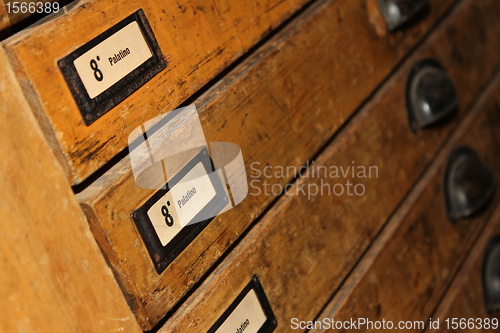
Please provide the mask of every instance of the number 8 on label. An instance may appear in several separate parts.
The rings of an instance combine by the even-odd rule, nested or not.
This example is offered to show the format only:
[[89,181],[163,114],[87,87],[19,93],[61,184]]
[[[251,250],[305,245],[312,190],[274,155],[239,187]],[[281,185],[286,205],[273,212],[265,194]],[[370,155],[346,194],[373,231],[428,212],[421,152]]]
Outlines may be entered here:
[[[165,218],[165,222],[169,227],[173,226],[174,222],[173,216],[170,214],[168,209],[166,205],[163,205],[161,209],[162,213],[162,214]],[[167,200],[167,205],[170,206],[170,202],[168,201]]]
[[99,62],[100,58],[99,56],[96,57],[97,61],[93,58],[90,62],[90,66],[91,68],[94,72],[94,76],[96,80],[100,82],[101,81],[103,80],[103,75],[102,71],[98,68],[98,66],[97,62],[98,60]]

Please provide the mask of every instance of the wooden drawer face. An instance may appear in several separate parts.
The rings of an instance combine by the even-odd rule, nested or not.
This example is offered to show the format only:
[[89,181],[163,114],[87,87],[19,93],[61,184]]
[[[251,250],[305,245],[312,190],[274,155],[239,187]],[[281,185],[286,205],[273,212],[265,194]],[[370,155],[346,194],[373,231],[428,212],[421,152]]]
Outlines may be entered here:
[[[94,0],[77,5],[67,13],[40,26],[15,36],[3,43],[13,61],[17,74],[49,140],[52,144],[72,184],[79,183],[121,151],[127,147],[127,136],[134,128],[150,118],[173,109],[261,39],[269,30],[276,27],[306,2],[301,0],[236,2],[228,1],[192,1],[188,3],[154,0],[117,2],[109,0]],[[91,125],[86,125],[58,65],[58,61],[140,9],[143,10],[157,40],[162,53],[169,66],[129,97]]]
[[[490,314],[487,310],[484,298],[482,284],[482,269],[483,261],[488,244],[494,236],[500,235],[500,207],[498,207],[469,255],[460,271],[449,288],[447,293],[441,302],[437,310],[432,316],[434,321],[439,320],[439,328],[427,329],[426,332],[454,332],[458,331],[452,327],[452,318],[458,318],[458,322],[462,319],[474,319],[474,323],[475,329],[469,328],[458,330],[461,332],[491,332],[496,330],[492,328],[488,329],[479,329],[479,324],[487,322],[483,319],[489,318],[490,320],[494,318],[500,319],[500,315],[498,311]],[[482,319],[478,322],[476,319]],[[448,323],[445,321],[449,319]]]
[[[361,181],[366,188],[366,195],[360,197],[348,196],[312,196],[310,201],[304,194],[283,196],[249,232],[233,251],[193,294],[165,325],[162,332],[183,332],[189,329],[205,331],[216,321],[255,273],[259,277],[277,319],[279,332],[289,332],[290,320],[295,317],[311,319],[315,317],[385,223],[403,198],[427,167],[441,145],[457,124],[456,120],[445,126],[412,134],[409,130],[404,107],[404,85],[411,66],[416,60],[434,54],[446,54],[440,48],[453,48],[447,42],[450,31],[463,31],[462,37],[474,21],[470,8],[476,6],[472,1],[458,7],[456,12],[424,47],[417,52],[358,115],[347,126],[315,161],[315,166],[346,166],[351,165],[378,166],[378,178],[366,178]],[[437,58],[451,73],[458,72],[461,65],[454,63],[453,50],[447,49],[448,55]],[[321,180],[316,178],[298,179],[297,186],[314,184],[321,187]],[[460,102],[469,107],[478,93],[474,88],[475,94],[465,93]],[[457,91],[463,92],[475,86],[456,81]],[[460,106],[461,114],[468,108]],[[486,17],[489,9],[486,5],[484,11]]]
[[[487,209],[471,218],[463,219],[454,223],[449,220],[444,201],[443,180],[448,158],[451,152],[459,147],[468,146],[475,150],[483,163],[494,173],[495,179],[499,180],[500,172],[495,166],[500,162],[500,132],[498,128],[500,117],[497,106],[500,101],[500,78],[499,76],[481,99],[472,113],[443,150],[420,182],[388,223],[380,237],[376,240],[360,263],[319,318],[334,318],[339,321],[354,318],[367,318],[373,321],[392,321],[396,326],[401,321],[428,321],[458,269],[499,202],[500,196],[497,192]],[[365,325],[357,331],[370,331]],[[419,330],[415,327],[412,331],[421,331],[423,327]],[[326,329],[316,331],[334,331]]]
[[[365,10],[353,11],[340,22],[336,19],[339,2],[329,2],[311,6],[293,25],[285,29],[214,88],[196,102],[207,141],[234,142],[241,147],[248,173],[252,162],[273,165],[301,166],[317,152],[363,100],[391,70],[395,60],[400,59],[406,48],[415,41],[414,30],[381,39],[367,39],[361,35],[352,48],[347,49],[346,53],[337,53],[337,42],[325,30],[346,40],[351,35],[347,27],[355,26],[354,22],[365,15]],[[154,191],[141,189],[136,186],[129,163],[125,160],[107,173],[86,190],[78,195],[98,240],[116,271],[133,308],[142,324],[153,323],[164,315],[202,276],[275,198],[264,194],[250,195],[237,207],[216,218],[176,260],[159,276],[129,215],[153,195]],[[468,66],[460,70],[475,70],[477,82],[458,87],[462,91],[469,90],[461,101],[466,108],[475,93],[491,74],[489,65],[480,68]],[[362,48],[375,51],[376,44],[384,51],[377,56],[377,71],[366,77],[366,68],[363,61],[351,64],[349,58],[356,59],[370,56]],[[395,114],[401,113],[402,132],[407,132],[406,115],[398,110]],[[292,178],[291,176],[270,181],[285,186]],[[497,59],[485,49],[481,58],[486,57],[489,64]],[[445,63],[453,74],[458,72],[458,65]],[[444,137],[440,134],[427,143],[433,145]],[[465,52],[463,56],[472,63],[479,62]],[[402,89],[398,94],[401,108],[404,104]],[[397,46],[389,48],[390,40],[398,40]],[[334,63],[335,71],[323,71]],[[286,145],[295,149],[274,149]],[[427,50],[419,56],[427,56],[431,49]],[[343,84],[349,76],[351,80],[349,85]],[[376,126],[370,130],[379,132]],[[433,156],[429,152],[427,160]],[[440,42],[448,37],[442,36]]]
[[[287,332],[301,321],[314,320],[384,222],[391,214],[390,209],[396,207],[397,201],[391,191],[401,191],[380,168],[381,179],[387,185],[364,184],[373,188],[366,198],[354,200],[336,198],[333,205],[325,200],[314,200],[310,202],[294,197],[279,202],[234,250],[232,254],[211,274],[203,284],[184,304],[160,332],[184,332],[189,328],[204,332],[218,318],[254,274],[259,277],[278,322],[277,332]],[[332,302],[318,318],[334,318],[339,321],[354,318],[369,318],[373,320],[426,320],[431,314],[456,269],[490,216],[500,197],[497,193],[491,206],[478,217],[461,221],[455,225],[448,220],[441,189],[444,169],[449,152],[455,147],[465,145],[473,147],[487,166],[496,166],[500,161],[499,133],[497,127],[499,115],[494,105],[499,102],[498,95],[500,83],[499,79],[487,95],[491,99],[487,107],[482,102],[475,108],[423,177],[421,181],[402,204]],[[316,162],[322,166],[327,156],[338,164],[340,156],[330,152],[341,148],[334,145]],[[387,161],[403,173],[409,170],[388,157]],[[402,144],[398,150],[413,149]],[[379,205],[381,197],[385,198],[384,205]],[[495,170],[496,178],[500,177],[500,172]]]
[[[209,2],[191,2],[187,4],[159,0],[128,1],[117,6],[115,2],[108,0],[94,0],[76,6],[67,13],[34,29],[13,37],[3,43],[9,54],[29,101],[72,184],[80,183],[127,146],[127,136],[137,126],[155,116],[174,109],[263,37],[262,36],[304,5],[305,1]],[[142,8],[168,64],[166,68],[125,100],[105,114],[89,126],[85,125],[74,99],[58,67],[57,62],[136,11]],[[379,37],[370,23],[365,2],[343,1],[333,4],[327,3],[323,5],[337,8],[329,14],[331,37],[314,46],[315,38],[303,40],[304,47],[326,48],[331,47],[329,67],[336,80],[331,83],[333,98],[357,101],[358,90],[370,91],[389,71],[448,8],[453,0],[431,0],[429,13],[420,23],[410,29]],[[289,88],[296,82],[285,82]],[[302,100],[288,101],[293,104]],[[82,26],[87,31],[81,34]]]

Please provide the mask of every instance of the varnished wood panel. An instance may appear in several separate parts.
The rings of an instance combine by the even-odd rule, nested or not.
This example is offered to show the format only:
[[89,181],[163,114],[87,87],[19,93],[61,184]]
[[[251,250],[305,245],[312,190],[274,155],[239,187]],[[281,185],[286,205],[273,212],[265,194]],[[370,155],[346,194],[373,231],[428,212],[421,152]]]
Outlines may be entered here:
[[[126,147],[128,134],[143,122],[157,115],[174,109],[263,37],[269,31],[305,4],[306,0],[274,1],[240,1],[184,2],[148,0],[134,0],[118,5],[112,1],[93,0],[81,3],[64,15],[5,42],[15,69],[46,135],[67,173],[71,183],[79,183]],[[167,68],[128,98],[91,125],[86,127],[57,65],[57,61],[139,8],[143,8],[168,63]],[[433,0],[427,15],[415,26],[392,34],[378,35],[370,22],[365,1],[344,1],[334,3],[328,15],[330,22],[327,36],[318,44],[318,38],[304,39],[294,47],[313,48],[310,53],[323,52],[323,48],[331,47],[328,57],[330,61],[326,67],[331,73],[330,82],[320,83],[330,87],[333,100],[354,101],[353,105],[359,105],[358,95],[364,97],[415,44],[446,11],[453,0]],[[289,99],[283,107],[301,102],[302,94],[296,91],[297,100]],[[290,79],[283,88],[290,88],[298,83]],[[306,58],[302,58],[295,66],[302,64]],[[330,109],[340,108],[331,103]]]
[[[489,207],[479,215],[453,223],[448,218],[444,201],[443,183],[444,173],[449,155],[452,150],[464,145],[473,148],[494,174],[496,179],[500,179],[500,170],[496,167],[500,161],[500,121],[499,104],[500,76],[478,104],[475,110],[436,159],[423,178],[392,218],[356,268],[328,306],[319,316],[319,320],[326,318],[334,318],[338,320],[348,320],[352,318],[367,318],[373,321],[392,321],[395,327],[402,321],[422,321],[426,324],[470,249],[493,212],[500,198],[498,191]],[[408,329],[409,332],[420,332],[424,327]],[[353,331],[360,332],[370,331],[366,326]],[[334,330],[323,329],[317,331],[326,332]]]
[[[404,84],[410,66],[416,59],[433,54],[449,53],[438,58],[454,77],[461,67],[454,65],[452,46],[448,43],[450,30],[465,36],[472,20],[471,8],[477,5],[473,2],[466,2],[459,10],[413,58],[391,80],[347,126],[315,161],[315,166],[350,166],[354,160],[356,165],[378,166],[379,178],[358,180],[366,186],[366,194],[359,197],[347,196],[313,196],[310,200],[302,194],[282,197],[250,231],[215,270],[166,323],[160,332],[205,331],[214,323],[248,282],[255,273],[259,277],[278,320],[278,332],[289,332],[291,318],[313,319],[327,302],[333,293],[384,225],[403,198],[426,169],[450,131],[456,126],[456,121],[447,125],[413,134],[409,131],[404,106]],[[297,186],[320,185],[320,179],[314,178],[298,179]],[[460,108],[462,115],[474,97],[466,92]],[[468,91],[472,86],[456,82],[459,92]],[[489,6],[484,2],[484,17],[488,16]],[[328,183],[335,184],[338,179],[326,179]],[[235,218],[230,226],[234,228]]]
[[491,332],[495,329],[479,329],[479,322],[475,319],[481,319],[482,324],[486,318],[492,319],[496,318],[500,320],[500,313],[496,312],[491,314],[487,312],[483,294],[482,281],[482,266],[486,248],[490,240],[495,236],[500,234],[500,207],[499,207],[482,233],[460,271],[455,278],[448,291],[436,311],[432,316],[434,321],[439,320],[439,329],[427,329],[426,332],[454,332],[451,326],[447,326],[446,319],[450,319],[455,318],[468,320],[473,319],[477,329],[460,329],[460,332]]
[[0,189],[2,196],[0,207],[0,268],[2,272],[0,279],[0,332],[141,332],[123,296],[90,231],[86,220],[72,193],[71,189],[36,122],[6,61],[4,51],[0,49],[0,139],[2,143],[0,165]]
[[[351,49],[338,53],[339,40],[350,36],[350,27],[364,15],[364,11],[351,11],[342,21],[337,20],[339,6],[353,6],[355,2],[334,2],[313,6],[291,26],[270,41],[268,45],[251,57],[197,102],[200,116],[207,140],[217,142],[234,142],[241,147],[248,173],[254,172],[250,169],[251,162],[259,162],[263,165],[300,166],[313,156],[369,93],[391,69],[398,55],[393,53],[389,58],[366,51],[372,47],[356,39]],[[125,291],[140,321],[154,322],[173,306],[272,201],[274,196],[250,195],[236,208],[215,219],[196,240],[161,275],[157,274],[147,251],[130,217],[131,212],[151,197],[154,191],[141,189],[135,184],[129,162],[125,159],[77,197],[83,205],[96,236],[121,280]],[[481,55],[453,46],[462,41],[474,40],[481,26],[473,25],[467,32],[450,40],[446,30],[433,39],[433,47],[427,46],[414,60],[434,54],[443,60],[462,95],[462,107],[467,108],[481,85],[485,83],[497,61],[496,53],[489,50],[486,45],[497,38],[492,34],[476,46],[483,51]],[[404,107],[403,88],[409,68],[409,64],[395,85],[397,99],[385,101],[391,112],[379,115],[381,123],[391,123],[396,116],[402,121],[398,132],[408,132]],[[417,143],[419,139],[408,133],[408,139],[429,149],[416,166],[419,171],[433,155],[433,149],[445,137],[446,131],[436,134],[426,145]],[[405,53],[398,48],[415,41],[411,35],[401,33],[386,38],[400,41],[392,48],[386,48],[387,52]],[[450,55],[453,50],[467,60],[467,64],[456,63]],[[279,179],[270,179],[271,183],[285,185],[294,175]],[[475,78],[472,83],[462,71]],[[373,140],[366,136],[367,144]],[[378,39],[382,44],[388,40]],[[457,29],[458,24],[449,29]]]

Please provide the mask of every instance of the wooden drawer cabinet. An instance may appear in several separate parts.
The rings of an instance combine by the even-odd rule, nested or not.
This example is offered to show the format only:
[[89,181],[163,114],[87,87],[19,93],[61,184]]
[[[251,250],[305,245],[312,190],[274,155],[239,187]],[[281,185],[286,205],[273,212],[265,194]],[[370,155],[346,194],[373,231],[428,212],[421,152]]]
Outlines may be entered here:
[[[232,141],[240,146],[246,158],[246,168],[251,171],[250,164],[256,160],[271,165],[290,165],[299,168],[324,144],[386,75],[390,72],[409,46],[415,43],[418,29],[426,29],[427,20],[420,23],[411,30],[397,36],[388,35],[379,39],[365,39],[365,35],[374,29],[368,24],[358,26],[364,32],[349,41],[358,47],[347,50],[347,54],[335,52],[339,44],[351,34],[349,22],[360,21],[367,13],[352,2],[345,3],[327,2],[313,5],[295,19],[299,22],[283,30],[253,55],[227,75],[225,79],[196,101],[207,141]],[[110,260],[140,321],[144,321],[144,325],[152,325],[177,303],[182,296],[190,289],[273,200],[271,195],[250,196],[239,206],[216,219],[195,240],[166,270],[158,274],[140,235],[130,217],[131,213],[152,197],[155,191],[137,188],[129,161],[125,159],[78,195],[98,240]],[[375,59],[377,66],[367,78],[369,68],[357,66],[359,62],[370,64]],[[278,152],[268,147],[278,147],[286,142],[297,148]],[[471,82],[470,92],[475,92],[483,83]],[[274,181],[284,186],[294,175]],[[344,13],[350,13],[341,21],[331,18]],[[309,87],[307,82],[323,82],[320,86]],[[478,73],[478,80],[486,80],[488,74]],[[399,41],[393,46],[389,44],[395,37]],[[464,97],[465,107],[472,97]],[[299,110],[316,110],[311,113]],[[358,54],[358,48],[366,51]],[[350,84],[345,84],[349,77]]]
[[[284,29],[207,93],[196,101],[207,141],[225,141],[237,143],[244,153],[247,171],[254,160],[271,165],[290,165],[298,168],[314,155],[388,73],[422,34],[419,30],[423,30],[433,22],[430,18],[409,31],[396,36],[389,35],[383,38],[369,39],[363,37],[373,29],[369,23],[358,25],[358,36],[350,40],[351,47],[344,53],[335,52],[338,43],[347,39],[352,33],[349,22],[361,21],[366,14],[364,8],[353,2],[327,2],[313,5],[296,18],[297,23]],[[125,159],[77,196],[88,216],[95,234],[116,272],[138,318],[147,327],[156,323],[191,288],[273,200],[273,196],[251,195],[235,209],[225,213],[208,226],[182,254],[162,274],[157,273],[146,247],[130,215],[152,197],[155,191],[137,188],[129,161]],[[276,152],[275,146],[290,145],[295,149]],[[276,181],[283,186],[293,178],[292,174]],[[341,21],[331,19],[346,12],[351,14]],[[374,65],[367,60],[376,62],[377,68],[368,68],[358,62]],[[390,46],[391,40],[397,40],[396,45]]]
[[[219,2],[191,2],[183,4],[172,1],[130,1],[118,4],[110,0],[83,1],[70,11],[38,27],[27,30],[3,42],[33,109],[71,183],[76,184],[85,179],[126,147],[128,133],[143,122],[157,115],[173,109],[261,39],[270,29],[275,28],[303,5],[305,1]],[[58,61],[138,10],[142,9],[167,63],[167,68],[123,102],[89,126],[85,125],[80,112],[58,66]]]
[[[271,29],[276,27],[304,4],[304,0],[288,1],[190,3],[183,4],[155,0],[139,1],[128,1],[117,6],[115,2],[110,0],[83,1],[67,13],[40,26],[14,36],[3,42],[27,97],[71,183],[78,184],[127,147],[127,135],[137,126],[155,116],[174,109],[183,101],[201,88],[231,63],[254,45]],[[166,68],[122,102],[87,127],[85,123],[57,62],[139,9],[142,9],[167,63]],[[369,21],[364,2],[343,1],[315,7],[336,7],[328,14],[331,38],[323,45],[303,44],[304,47],[315,47],[322,48],[350,44],[343,52],[336,53],[329,66],[339,81],[351,85],[348,94],[338,91],[335,85],[334,94],[350,100],[351,94],[358,90],[361,82],[368,79],[374,86],[431,27],[443,14],[451,4],[451,0],[431,1],[429,15],[416,26],[404,32],[378,37]],[[353,60],[350,66],[345,66],[345,60]],[[80,32],[85,26],[85,34]]]
[[[454,77],[460,65],[455,63],[453,47],[445,42],[452,31],[465,38],[467,23],[473,21],[470,8],[476,4],[467,1],[455,11],[434,34],[351,121],[327,148],[315,160],[315,167],[348,166],[355,160],[357,165],[378,166],[378,178],[368,178],[361,181],[367,192],[365,196],[308,196],[301,194],[281,197],[230,254],[193,294],[165,326],[162,332],[183,332],[189,329],[207,331],[230,305],[255,273],[261,282],[278,321],[277,332],[289,332],[293,318],[313,320],[373,240],[378,244],[382,236],[376,237],[381,231],[392,244],[377,249],[392,259],[405,244],[428,241],[419,228],[414,240],[403,239],[394,233],[393,219],[385,226],[386,221],[395,215],[400,222],[406,213],[394,210],[399,206],[408,208],[416,202],[401,201],[427,168],[448,135],[458,123],[458,118],[444,126],[411,133],[405,112],[404,87],[409,71],[415,62],[432,54],[441,56],[437,58]],[[451,237],[459,255],[455,269],[480,230],[481,223],[464,224],[457,232],[443,231],[444,237]],[[431,210],[428,216],[439,216],[444,211],[443,224],[448,222],[441,193],[434,193],[441,186],[442,172],[434,177],[430,186],[428,172],[418,187],[420,191],[427,186],[425,198],[435,202],[440,211]],[[473,144],[481,133],[489,132],[484,126],[495,126],[494,111],[490,108],[483,110],[483,103],[478,103],[471,114],[476,117],[480,110],[491,117],[474,127],[474,134],[468,134],[466,142]],[[456,81],[456,87],[462,96],[459,119],[465,114],[478,95],[478,90],[462,81]],[[345,308],[346,315],[356,316],[356,311],[366,305],[369,294],[366,289],[359,289],[359,297]],[[488,153],[497,143],[493,135],[479,140],[489,147],[479,146],[477,150],[489,157],[488,165],[496,165],[497,157]],[[380,278],[375,285],[387,286],[381,300],[392,301],[390,289],[396,282],[406,287],[404,280]],[[321,179],[309,177],[297,180],[297,187],[322,186]],[[446,153],[442,152],[430,168],[435,173]],[[455,136],[465,133],[471,121],[469,116]],[[383,258],[380,264],[380,272],[388,272],[389,261]],[[494,98],[498,86],[490,89],[483,99]],[[422,203],[413,208],[425,215],[426,204]],[[417,271],[426,266],[423,259],[414,265]],[[476,52],[464,52],[464,57],[470,58]],[[448,268],[448,281],[453,277],[452,268]],[[489,71],[485,71],[485,82],[491,78]],[[424,301],[422,293],[412,296]],[[409,300],[413,290],[408,289],[406,296]],[[396,307],[387,306],[387,314]],[[477,221],[487,221],[487,214]],[[363,268],[355,277],[359,277],[368,265]],[[446,146],[451,150],[454,140]],[[336,179],[329,179],[331,185],[335,184]],[[374,258],[369,251],[367,260]],[[361,180],[348,178],[354,182]],[[430,249],[425,254],[430,256]]]
[[[494,0],[430,0],[415,17],[399,27],[385,21],[378,7],[387,2],[377,0],[220,2],[136,0],[118,4],[112,0],[88,0],[75,3],[71,9],[2,41],[3,66],[11,72],[7,82],[14,82],[23,113],[33,112],[38,123],[27,126],[43,133],[53,164],[58,160],[60,181],[47,192],[57,194],[62,185],[75,212],[61,214],[55,224],[86,216],[90,230],[71,220],[67,225],[83,236],[82,247],[91,249],[96,272],[108,274],[102,288],[111,290],[93,314],[87,302],[89,317],[117,315],[124,325],[102,322],[102,328],[130,331],[193,332],[221,333],[241,310],[237,302],[249,307],[256,297],[265,316],[250,317],[239,326],[240,331],[259,320],[271,331],[290,332],[293,318],[304,321],[327,317],[408,320],[459,313],[463,310],[449,305],[466,293],[479,300],[462,282],[470,275],[472,258],[484,242],[498,198],[498,192],[480,215],[453,223],[447,219],[441,182],[449,153],[463,144],[475,149],[484,163],[500,178],[495,166],[500,162],[497,102],[500,40],[499,4]],[[232,142],[240,147],[249,185],[247,198],[233,208],[217,216],[161,269],[136,218],[137,211],[161,194],[158,190],[140,187],[134,174],[127,138],[136,129],[148,141],[147,122],[177,107],[194,104],[206,142]],[[457,111],[437,125],[412,131],[408,119],[407,82],[416,64],[433,58],[447,74],[459,98]],[[111,39],[144,46],[133,70],[105,88],[87,86],[86,79],[108,82],[102,59],[114,66],[131,54],[126,47],[114,58],[97,57]],[[103,311],[120,286],[123,296],[116,297],[117,311]],[[80,274],[84,286],[90,285],[90,277]],[[176,166],[177,178],[188,160]],[[46,194],[37,198],[41,205],[47,205]],[[113,280],[104,264],[103,256],[114,274]],[[76,277],[84,267],[77,266],[71,276]],[[84,327],[85,331],[99,326],[99,322]],[[470,258],[458,272],[471,247]],[[69,260],[58,253],[57,262]],[[444,293],[453,280],[455,288]],[[95,239],[103,253],[96,252]]]
[[[500,175],[495,167],[499,161],[499,132],[494,129],[499,116],[496,106],[500,81],[498,76],[494,83],[483,96],[472,112],[444,148],[421,180],[400,207],[348,280],[323,312],[318,318],[334,318],[338,320],[348,320],[352,318],[369,318],[373,321],[391,320],[396,324],[402,321],[427,321],[432,315],[435,308],[472,245],[491,216],[499,199],[498,192],[487,209],[473,218],[464,219],[454,223],[450,221],[444,203],[443,179],[448,158],[451,152],[461,146],[471,147],[477,152],[481,159],[494,173],[496,180]],[[364,327],[357,331],[370,331]]]
[[[335,297],[317,319],[334,318],[338,320],[353,318],[369,318],[374,321],[425,320],[431,316],[444,290],[498,203],[498,193],[493,200],[489,208],[473,219],[465,219],[454,224],[448,219],[443,198],[442,181],[448,155],[454,148],[464,145],[473,147],[487,166],[498,164],[498,133],[494,130],[498,115],[495,107],[500,80],[495,81],[440,153],[421,180],[389,221]],[[362,240],[375,232],[366,229],[366,221],[373,220],[368,213],[357,220],[340,216],[353,216],[342,197],[337,205],[329,209],[313,201],[309,207],[320,208],[315,215],[306,215],[301,212],[300,198],[295,197],[278,203],[234,250],[234,254],[228,257],[165,325],[161,332],[183,332],[189,329],[207,331],[248,282],[255,273],[262,283],[278,321],[277,332],[289,332],[297,317],[305,321],[315,319],[318,312],[343,279],[368,241]],[[374,208],[376,199],[374,198],[365,204]],[[325,152],[331,159],[334,155],[330,152]],[[379,195],[388,195],[379,189]],[[495,178],[500,176],[495,169]],[[318,165],[325,161],[318,159]]]

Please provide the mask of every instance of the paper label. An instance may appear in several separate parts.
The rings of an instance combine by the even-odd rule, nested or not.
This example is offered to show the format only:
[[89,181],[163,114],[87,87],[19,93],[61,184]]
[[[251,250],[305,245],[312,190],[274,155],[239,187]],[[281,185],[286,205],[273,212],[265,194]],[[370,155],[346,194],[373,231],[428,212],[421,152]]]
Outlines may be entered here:
[[203,162],[199,162],[169,191],[154,204],[151,207],[146,213],[151,221],[161,243],[164,246],[170,242],[185,226],[191,223],[202,222],[193,220],[193,219],[216,195],[216,191],[202,163]]
[[251,289],[248,293],[223,323],[214,333],[233,333],[237,332],[242,333],[257,333],[267,320],[266,314],[265,313],[261,306],[255,290]]
[[90,98],[92,99],[99,95],[119,81],[153,56],[146,40],[137,22],[133,21],[97,45],[74,60],[74,65],[79,76]]

